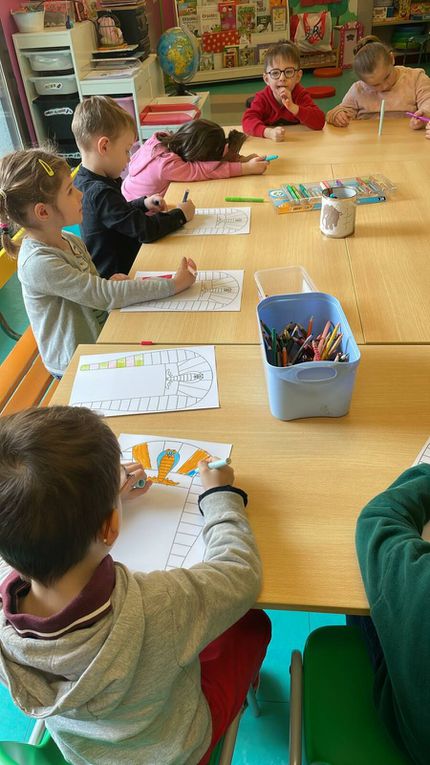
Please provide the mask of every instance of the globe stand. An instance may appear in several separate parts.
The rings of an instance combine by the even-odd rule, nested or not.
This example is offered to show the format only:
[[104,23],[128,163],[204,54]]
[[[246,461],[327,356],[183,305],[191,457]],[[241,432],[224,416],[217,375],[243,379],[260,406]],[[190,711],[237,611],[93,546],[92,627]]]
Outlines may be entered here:
[[182,96],[189,96],[187,95],[193,96],[198,94],[186,88],[184,83],[174,81],[172,89],[169,90],[168,95],[173,97]]

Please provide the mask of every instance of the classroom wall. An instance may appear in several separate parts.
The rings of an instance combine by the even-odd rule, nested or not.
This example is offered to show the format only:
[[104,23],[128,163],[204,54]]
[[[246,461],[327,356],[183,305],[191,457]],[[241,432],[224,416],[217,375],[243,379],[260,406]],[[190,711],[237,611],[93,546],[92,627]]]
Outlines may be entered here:
[[9,10],[14,10],[21,7],[21,0],[4,0],[0,4],[0,22],[2,26],[7,45],[12,67],[15,75],[27,125],[28,125],[31,141],[36,142],[36,138],[33,125],[30,114],[22,81],[16,57],[12,38],[12,34],[18,31]]

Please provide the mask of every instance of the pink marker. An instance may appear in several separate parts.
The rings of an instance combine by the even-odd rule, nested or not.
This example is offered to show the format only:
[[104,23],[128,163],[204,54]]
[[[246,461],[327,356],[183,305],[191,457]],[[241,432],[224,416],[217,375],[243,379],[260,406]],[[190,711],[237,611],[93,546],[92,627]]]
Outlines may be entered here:
[[430,122],[430,118],[429,118],[422,116],[415,115],[415,114],[410,112],[406,112],[405,114],[410,117],[421,121],[427,123],[429,123]]

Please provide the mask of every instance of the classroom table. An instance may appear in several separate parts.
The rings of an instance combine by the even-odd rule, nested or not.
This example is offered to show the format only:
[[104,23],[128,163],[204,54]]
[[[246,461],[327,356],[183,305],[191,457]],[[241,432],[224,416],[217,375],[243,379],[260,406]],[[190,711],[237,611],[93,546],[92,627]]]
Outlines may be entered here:
[[[232,443],[236,482],[249,493],[248,512],[263,562],[264,584],[258,603],[266,607],[354,613],[366,613],[367,603],[355,555],[354,536],[357,516],[367,501],[382,490],[413,462],[430,432],[430,412],[428,404],[428,382],[430,375],[430,346],[364,346],[349,414],[341,418],[317,418],[283,422],[272,417],[269,412],[259,346],[230,344],[216,347],[216,355],[220,408],[214,409],[107,418],[106,422],[115,433],[137,433],[181,437]],[[136,345],[97,345],[79,347],[52,400],[51,404],[67,404],[79,355],[142,350]]]
[[[200,270],[229,268],[246,270],[241,313],[183,313],[179,322],[176,314],[159,312],[141,314],[113,311],[99,337],[99,342],[138,342],[144,338],[153,342],[204,343],[254,343],[258,341],[255,308],[257,297],[253,273],[260,269],[302,264],[319,290],[335,295],[340,301],[358,343],[430,343],[429,301],[430,261],[427,255],[430,205],[427,189],[430,166],[430,142],[426,141],[423,131],[410,131],[406,118],[386,119],[379,139],[376,121],[355,121],[345,130],[328,126],[319,134],[299,126],[288,128],[286,141],[279,144],[251,137],[245,144],[244,152],[279,153],[280,159],[273,162],[265,175],[190,184],[190,195],[198,207],[226,206],[225,195],[267,197],[267,189],[279,187],[282,182],[311,181],[381,172],[398,186],[395,195],[386,203],[361,206],[357,209],[357,223],[355,236],[340,240],[324,238],[319,229],[319,212],[277,215],[269,202],[251,205],[251,234],[238,236],[192,236],[179,239],[171,236],[151,245],[143,245],[131,271],[175,269],[182,254],[193,258]],[[186,184],[171,184],[166,197],[169,204],[181,200]]]

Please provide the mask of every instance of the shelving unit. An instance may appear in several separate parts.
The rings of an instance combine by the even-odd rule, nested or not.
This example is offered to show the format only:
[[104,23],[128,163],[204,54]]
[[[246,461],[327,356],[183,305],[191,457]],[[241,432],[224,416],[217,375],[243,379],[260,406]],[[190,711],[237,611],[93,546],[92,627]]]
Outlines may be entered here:
[[[73,63],[73,72],[76,78],[77,88],[77,97],[80,101],[86,96],[94,95],[129,96],[133,99],[134,115],[137,125],[139,125],[139,112],[155,97],[165,95],[164,83],[161,70],[157,62],[156,55],[152,54],[140,64],[138,70],[125,77],[111,77],[91,79],[86,78],[91,68],[90,62],[93,50],[97,47],[96,35],[94,25],[89,21],[78,23],[69,30],[65,28],[46,29],[39,33],[15,33],[13,39],[27,99],[38,142],[43,143],[48,137],[46,124],[41,117],[35,101],[38,96],[34,84],[30,78],[40,74],[32,71],[29,60],[26,55],[29,51],[49,52],[58,49],[70,51]],[[52,105],[54,109],[60,101],[52,94]]]
[[[378,35],[386,44],[391,44],[391,37],[393,29],[399,26],[420,25],[425,25],[426,32],[430,32],[430,19],[409,19],[401,17],[395,17],[387,19],[373,19],[373,0],[358,0],[358,18],[364,26],[364,33],[369,34],[373,33]],[[397,49],[395,51],[396,55],[417,56],[418,54],[416,50],[409,50]]]

